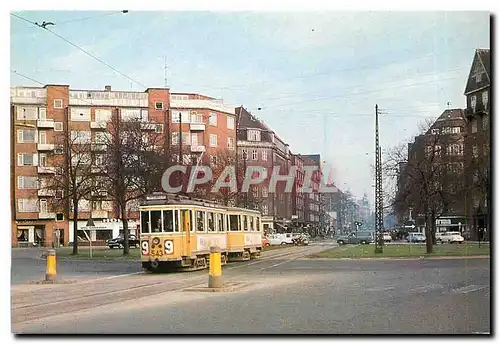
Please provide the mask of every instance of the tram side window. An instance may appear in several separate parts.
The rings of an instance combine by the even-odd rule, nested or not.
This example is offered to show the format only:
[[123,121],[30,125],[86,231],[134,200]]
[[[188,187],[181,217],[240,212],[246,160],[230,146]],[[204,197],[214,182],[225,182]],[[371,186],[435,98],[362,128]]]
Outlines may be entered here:
[[193,211],[189,211],[190,220],[190,224],[191,232],[194,232],[196,229],[196,224],[194,220]]
[[216,224],[215,219],[215,214],[211,212],[207,212],[208,226],[208,231],[211,232],[215,232],[216,228],[215,227]]
[[250,231],[255,231],[254,222],[254,218],[253,216],[249,216],[250,224]]
[[163,231],[166,232],[174,232],[174,212],[171,210],[163,210]]
[[225,229],[223,217],[225,215],[221,214],[216,214],[218,225],[218,231],[221,232],[225,232]]
[[260,217],[256,217],[256,231],[260,232],[261,230],[260,221]]
[[204,212],[202,211],[196,211],[196,215],[197,231],[200,232],[204,232],[205,230],[205,219]]
[[161,213],[161,211],[151,211],[151,232],[153,233],[157,233],[162,232]]
[[240,230],[239,225],[240,219],[238,215],[231,215],[229,216],[230,222],[230,231],[238,231]]
[[141,233],[150,233],[149,228],[149,211],[141,211]]
[[242,226],[244,231],[248,231],[249,227],[248,229],[248,220],[246,215],[243,215],[242,218],[243,225]]

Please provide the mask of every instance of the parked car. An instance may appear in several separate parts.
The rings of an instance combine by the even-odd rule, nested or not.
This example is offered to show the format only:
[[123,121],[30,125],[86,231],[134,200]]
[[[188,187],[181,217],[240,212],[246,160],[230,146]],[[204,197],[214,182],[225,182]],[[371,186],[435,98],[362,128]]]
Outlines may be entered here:
[[424,243],[426,242],[426,238],[424,234],[422,233],[418,233],[418,232],[416,233],[409,233],[408,237],[406,239],[408,243]]
[[264,236],[262,238],[262,247],[266,247],[270,246],[270,242],[268,238]]
[[384,243],[385,242],[391,242],[392,240],[392,235],[391,237],[390,233],[386,232],[382,234],[383,236]]
[[464,238],[461,234],[460,232],[447,232],[440,236],[440,241],[443,243],[460,243],[464,242]]
[[[119,236],[119,237],[112,239],[110,239],[106,240],[106,244],[109,248],[113,249],[114,248],[123,248],[124,241],[124,237],[123,236]],[[138,238],[134,235],[132,234],[130,235],[129,236],[129,247],[139,247],[140,243]]]
[[281,234],[271,234],[268,236],[269,242],[270,240],[270,245],[280,245],[293,244],[293,239],[294,237],[292,233],[283,233]]
[[373,233],[371,232],[359,232],[355,233],[352,233],[346,236],[347,235],[345,235],[338,237],[337,242],[339,245],[350,244],[367,244],[372,243],[374,242]]

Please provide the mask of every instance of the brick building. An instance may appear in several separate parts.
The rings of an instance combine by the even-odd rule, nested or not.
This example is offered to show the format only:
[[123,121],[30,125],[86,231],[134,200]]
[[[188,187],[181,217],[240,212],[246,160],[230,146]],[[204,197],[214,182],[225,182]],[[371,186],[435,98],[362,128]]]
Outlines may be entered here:
[[[54,142],[56,135],[78,133],[92,144],[93,149],[102,149],[102,137],[106,135],[107,124],[115,114],[125,121],[129,119],[139,119],[144,132],[155,132],[160,134],[168,147],[174,152],[179,140],[179,117],[182,117],[183,149],[189,158],[206,152],[209,157],[215,155],[214,151],[234,149],[235,133],[233,109],[225,107],[219,100],[196,94],[170,94],[169,89],[150,88],[142,92],[131,92],[113,91],[109,85],[103,90],[71,90],[68,85],[47,85],[43,87],[11,87],[11,171],[12,245],[51,245],[54,239],[65,245],[73,241],[73,213],[69,211],[69,220],[65,215],[66,211],[50,208],[51,198],[64,198],[59,192],[50,192],[43,188],[44,180],[55,174],[55,163],[59,154],[63,157],[65,151]],[[91,239],[102,243],[106,239],[118,236],[123,230],[117,207],[103,195],[97,200],[81,200],[77,222],[78,228],[84,228],[89,217],[94,218],[95,227],[90,233]],[[138,202],[129,202],[127,211],[129,216],[128,227],[133,235],[138,225]]]
[[491,129],[490,123],[491,93],[490,49],[476,49],[464,93],[466,97],[466,108],[465,113],[467,120],[467,133],[464,144],[465,166],[465,182],[467,186],[466,205],[467,221],[470,232],[472,238],[477,239],[478,228],[486,228],[489,234],[489,216],[491,208],[491,192],[490,188],[491,182],[491,161],[490,145]]

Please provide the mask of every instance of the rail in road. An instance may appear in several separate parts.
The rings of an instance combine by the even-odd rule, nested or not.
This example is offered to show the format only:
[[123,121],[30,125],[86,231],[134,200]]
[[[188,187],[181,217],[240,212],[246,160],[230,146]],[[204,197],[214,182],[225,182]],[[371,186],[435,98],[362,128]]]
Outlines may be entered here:
[[[11,318],[13,324],[60,314],[73,312],[113,303],[119,303],[143,297],[186,288],[191,286],[203,284],[208,281],[208,270],[187,273],[176,273],[160,274],[138,273],[108,278],[97,279],[74,284],[60,284],[49,287],[34,285],[30,291],[20,292],[12,291],[12,314]],[[271,251],[263,252],[261,258],[245,262],[232,263],[225,266],[222,273],[229,279],[254,271],[267,270],[305,256],[331,248],[327,246],[305,246],[303,247],[292,247]],[[269,261],[275,264],[268,265]]]

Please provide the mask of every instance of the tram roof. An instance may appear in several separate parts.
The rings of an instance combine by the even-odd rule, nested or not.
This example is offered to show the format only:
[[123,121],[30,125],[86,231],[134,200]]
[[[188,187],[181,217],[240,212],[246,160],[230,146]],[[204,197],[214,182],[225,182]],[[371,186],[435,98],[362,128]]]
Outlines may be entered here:
[[214,208],[225,210],[240,211],[251,212],[261,214],[258,210],[243,208],[226,206],[218,204],[212,201],[201,199],[175,194],[157,193],[146,195],[140,202],[140,206],[167,205],[175,205],[198,206]]

